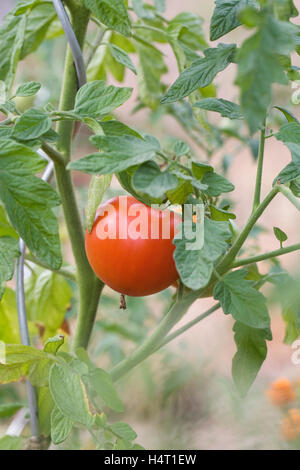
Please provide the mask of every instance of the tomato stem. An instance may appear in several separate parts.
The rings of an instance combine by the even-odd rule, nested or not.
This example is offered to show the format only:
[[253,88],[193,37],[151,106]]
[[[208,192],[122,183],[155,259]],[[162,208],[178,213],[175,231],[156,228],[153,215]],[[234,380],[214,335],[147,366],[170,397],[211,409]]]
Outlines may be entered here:
[[239,252],[247,238],[250,232],[259,218],[270,203],[279,191],[278,185],[275,185],[265,198],[251,215],[248,220],[248,221],[233,245],[231,249],[216,268],[217,272],[221,275],[228,271],[230,269],[235,258]]
[[220,303],[217,303],[212,307],[205,312],[201,314],[194,319],[189,322],[185,325],[167,336],[166,337],[158,347],[157,350],[169,343],[179,336],[198,323],[213,313],[221,307]]
[[293,252],[294,251],[300,250],[300,242],[299,244],[295,244],[287,247],[276,250],[271,251],[260,255],[258,255],[251,257],[236,260],[231,266],[233,268],[239,267],[254,263],[272,258]]
[[264,155],[265,142],[266,134],[265,136],[266,130],[266,119],[265,117],[263,124],[260,134],[259,152],[258,155],[257,171],[256,178],[255,189],[253,205],[253,212],[256,210],[260,203],[261,190],[263,165]]
[[278,185],[278,188],[281,193],[299,210],[300,210],[300,202],[298,198],[294,196],[294,195],[290,189],[286,186],[282,185]]
[[112,379],[115,381],[119,379],[156,351],[158,347],[162,342],[165,337],[175,325],[183,316],[198,296],[196,292],[192,292],[191,294],[187,295],[173,305],[165,317],[161,321],[154,330],[151,336],[142,344],[129,356],[123,360],[112,369],[111,372]]
[[125,296],[126,295],[122,294],[120,296],[120,309],[122,309],[126,310],[127,307],[126,302]]
[[[103,283],[96,278],[88,262],[85,251],[84,240],[84,234],[70,173],[66,169],[66,163],[71,159],[71,148],[73,128],[73,123],[69,121],[64,120],[57,123],[57,129],[59,136],[58,145],[57,143],[58,151],[63,155],[64,163],[58,160],[54,162],[57,186],[61,198],[64,215],[69,236],[76,265],[77,278],[79,290],[79,306],[78,321],[73,344],[74,348],[83,347],[87,347],[92,330],[99,300],[100,295],[103,288]],[[66,55],[63,85],[60,100],[60,111],[71,111],[74,107],[75,99],[77,91],[77,77],[70,48],[68,45]],[[69,9],[71,17],[72,26],[80,46],[82,49],[86,33],[89,17],[89,10],[85,8],[81,2],[72,2],[69,2]]]

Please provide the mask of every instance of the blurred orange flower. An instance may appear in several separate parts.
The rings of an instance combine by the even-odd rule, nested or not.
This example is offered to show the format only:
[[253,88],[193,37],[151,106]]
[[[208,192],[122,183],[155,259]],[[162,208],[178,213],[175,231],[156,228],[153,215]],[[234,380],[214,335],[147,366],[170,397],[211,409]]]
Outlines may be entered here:
[[295,400],[296,396],[292,383],[288,379],[284,378],[280,378],[274,382],[266,393],[272,403],[276,405],[283,405],[291,402]]
[[300,409],[295,408],[289,410],[288,413],[287,417],[284,418],[281,423],[281,431],[286,440],[294,440],[300,437]]

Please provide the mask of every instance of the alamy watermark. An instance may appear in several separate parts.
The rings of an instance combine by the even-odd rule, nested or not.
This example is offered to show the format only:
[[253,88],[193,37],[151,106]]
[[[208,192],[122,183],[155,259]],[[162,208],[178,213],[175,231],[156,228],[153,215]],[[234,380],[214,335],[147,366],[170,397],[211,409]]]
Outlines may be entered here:
[[[174,237],[175,240],[186,239],[185,250],[199,250],[203,247],[204,241],[204,215],[205,209],[203,204],[184,204],[183,214],[181,215],[170,210],[164,210],[166,207],[156,204],[152,204],[149,212],[149,207],[140,203],[135,203],[128,205],[126,196],[120,196],[118,211],[113,204],[108,203],[99,208],[96,215],[100,218],[97,224],[96,231],[97,237],[102,240],[107,239],[153,239],[169,239]],[[118,214],[125,214],[122,218],[122,223],[117,224],[117,220]],[[174,222],[175,232],[172,229]],[[180,224],[180,217],[182,223]]]
[[300,339],[298,339],[294,341],[291,346],[293,350],[295,350],[292,354],[291,358],[291,362],[295,365],[299,365],[300,363]]

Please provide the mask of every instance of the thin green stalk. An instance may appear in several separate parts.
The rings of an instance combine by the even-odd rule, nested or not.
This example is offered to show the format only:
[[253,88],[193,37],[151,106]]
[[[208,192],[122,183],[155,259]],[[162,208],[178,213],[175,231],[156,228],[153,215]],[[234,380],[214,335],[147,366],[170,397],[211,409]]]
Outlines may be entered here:
[[96,36],[94,43],[91,46],[88,54],[86,60],[86,68],[89,65],[95,53],[98,48],[102,43],[103,38],[107,30],[108,29],[99,29]]
[[177,300],[181,300],[183,296],[184,292],[184,285],[180,279],[179,278],[178,283],[177,296]]
[[54,163],[64,164],[64,158],[62,154],[45,142],[43,142],[41,147],[42,149]]
[[266,124],[266,120],[265,118],[260,134],[260,139],[259,150],[257,167],[257,171],[255,189],[253,205],[253,212],[256,210],[260,203],[261,191],[262,178],[263,164],[264,157],[265,139]]
[[94,274],[90,266],[86,256],[83,231],[70,174],[63,165],[55,164],[55,168],[56,180],[60,195],[66,223],[71,243],[73,253],[76,265],[77,277],[79,292],[79,309],[77,325],[74,340],[74,348],[81,347],[87,347],[93,326],[100,295],[103,288],[103,284]]
[[194,319],[192,320],[182,327],[178,329],[173,333],[168,335],[162,342],[158,347],[156,350],[157,350],[169,343],[179,336],[198,323],[213,313],[221,307],[220,303],[217,303],[216,305],[212,307],[202,314],[201,314]]
[[[103,288],[103,283],[96,278],[88,262],[85,250],[83,229],[76,200],[73,186],[70,174],[63,163],[57,161],[54,163],[57,186],[61,198],[63,210],[76,265],[77,277],[79,292],[79,309],[77,327],[74,339],[74,348],[81,347],[87,347],[93,326],[100,295]],[[66,57],[63,84],[59,107],[61,111],[69,111],[73,109],[77,90],[77,80],[76,73],[70,48],[68,46]],[[71,2],[69,6],[73,28],[80,46],[82,49],[89,19],[89,11],[82,5],[77,2]],[[57,128],[59,138],[57,147],[64,158],[64,163],[69,162],[71,155],[71,147],[73,127],[73,123],[65,120],[59,122]]]
[[267,195],[264,200],[260,203],[256,210],[252,213],[248,221],[233,245],[231,249],[216,268],[217,272],[221,275],[225,273],[231,266],[235,258],[239,252],[247,238],[250,232],[259,218],[270,203],[279,191],[277,184],[272,189]]
[[300,210],[300,201],[292,192],[287,186],[282,185],[278,185],[278,188],[281,193],[299,210]]
[[[78,85],[76,71],[73,62],[73,58],[71,50],[69,46],[67,46],[64,74],[62,89],[60,100],[59,109],[61,111],[69,111],[73,109]],[[84,40],[86,34],[89,17],[89,10],[82,5],[76,2],[75,4],[71,3],[69,7],[71,18],[72,26],[80,47],[83,48]],[[58,150],[63,154],[66,162],[70,161],[71,151],[71,147],[73,127],[74,123],[66,120],[58,121],[57,131],[59,135],[59,138],[57,146]]]
[[152,354],[162,342],[165,337],[186,312],[192,303],[196,300],[197,296],[194,292],[193,295],[186,296],[175,303],[167,314],[161,321],[154,330],[151,336],[143,343],[130,355],[114,367],[110,372],[113,380],[115,381],[119,379]]
[[279,256],[290,253],[295,251],[300,250],[300,242],[299,244],[295,244],[287,247],[276,250],[271,251],[263,254],[246,258],[242,259],[239,259],[232,263],[231,267],[234,268],[243,266],[258,262]]

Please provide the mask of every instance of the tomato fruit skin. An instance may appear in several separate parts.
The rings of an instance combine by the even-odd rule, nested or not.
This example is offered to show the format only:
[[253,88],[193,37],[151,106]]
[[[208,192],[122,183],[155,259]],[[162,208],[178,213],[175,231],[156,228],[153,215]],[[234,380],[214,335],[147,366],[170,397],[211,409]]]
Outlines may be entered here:
[[[86,251],[89,262],[96,275],[106,284],[114,290],[120,293],[131,296],[144,296],[156,293],[168,287],[179,278],[173,257],[175,247],[172,242],[178,223],[182,221],[180,216],[170,211],[162,211],[148,207],[131,196],[123,196],[114,198],[99,206],[91,232],[86,231],[85,243]],[[116,238],[108,237],[104,238],[99,236],[100,227],[115,231]],[[144,214],[145,225],[135,223],[135,233],[132,229],[132,224],[140,214]],[[155,233],[157,238],[151,237],[151,220],[155,222],[160,229]],[[168,238],[162,236],[162,227],[168,225]],[[124,208],[124,198],[126,198],[126,208]],[[112,212],[108,207],[113,208]],[[140,235],[138,239],[136,233]]]

